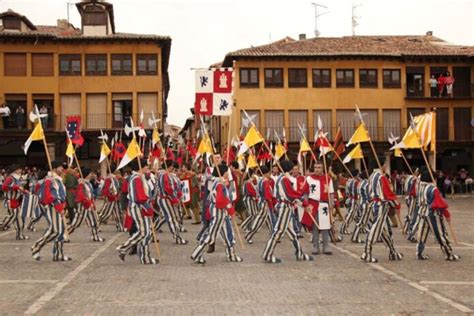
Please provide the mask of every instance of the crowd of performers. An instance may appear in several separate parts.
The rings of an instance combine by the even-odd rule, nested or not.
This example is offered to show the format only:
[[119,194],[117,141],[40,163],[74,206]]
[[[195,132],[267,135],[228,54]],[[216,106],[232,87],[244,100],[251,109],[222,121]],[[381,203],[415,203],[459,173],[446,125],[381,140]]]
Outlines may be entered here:
[[[270,167],[265,165],[243,172],[236,161],[226,164],[218,154],[209,165],[193,168],[185,163],[181,166],[171,160],[163,161],[159,168],[150,168],[145,160],[133,161],[126,171],[116,171],[99,180],[97,174],[89,168],[72,169],[54,160],[51,172],[38,172],[26,188],[20,183],[21,165],[11,165],[2,187],[5,194],[4,206],[8,215],[0,222],[0,230],[15,229],[17,240],[28,240],[27,231],[34,231],[38,222],[44,219],[48,223],[45,232],[31,247],[31,256],[40,261],[42,247],[53,242],[53,261],[68,261],[72,258],[64,253],[64,244],[74,240],[74,231],[89,228],[92,242],[103,242],[100,226],[112,221],[118,232],[128,232],[129,238],[117,247],[118,258],[137,255],[142,264],[157,264],[159,260],[153,257],[150,244],[157,241],[155,232],[164,233],[166,223],[175,245],[188,245],[184,219],[193,219],[193,224],[201,225],[193,250],[189,252],[191,260],[198,264],[206,263],[205,254],[215,252],[218,236],[222,239],[228,262],[242,262],[242,257],[236,251],[238,229],[242,231],[242,239],[253,248],[255,234],[267,235],[266,243],[261,245],[263,261],[270,263],[280,263],[281,259],[275,256],[275,249],[284,235],[288,236],[295,249],[295,258],[299,261],[311,261],[319,254],[332,255],[330,243],[342,242],[344,234],[350,242],[365,244],[360,259],[367,262],[378,262],[372,253],[375,242],[383,242],[388,250],[388,260],[400,260],[404,257],[396,248],[393,237],[395,217],[389,216],[390,210],[400,213],[400,203],[393,191],[384,166],[380,169],[374,169],[370,177],[353,169],[351,178],[338,177],[321,162],[316,161],[304,175],[291,160],[281,160],[278,165]],[[428,169],[419,169],[405,181],[406,202],[408,211],[401,225],[407,239],[416,244],[415,259],[424,260],[429,258],[425,250],[428,236],[432,233],[446,260],[455,261],[461,258],[453,252],[448,235],[446,221],[450,221],[449,207],[432,181]],[[311,233],[312,250],[306,253],[300,242],[304,232]],[[103,199],[102,208],[97,208],[97,199]],[[336,217],[342,224],[336,229]],[[94,183],[100,183],[97,191]],[[87,225],[82,225],[85,218]]]

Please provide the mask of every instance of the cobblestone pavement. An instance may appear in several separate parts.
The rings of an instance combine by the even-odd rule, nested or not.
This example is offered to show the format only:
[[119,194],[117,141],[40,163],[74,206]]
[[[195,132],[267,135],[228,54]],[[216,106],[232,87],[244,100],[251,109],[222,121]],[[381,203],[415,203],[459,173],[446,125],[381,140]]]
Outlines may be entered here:
[[[191,242],[184,246],[173,245],[167,228],[159,235],[161,251],[160,264],[156,266],[141,266],[137,257],[127,257],[124,263],[117,258],[115,247],[126,239],[126,233],[116,233],[112,223],[102,227],[102,236],[106,238],[105,244],[90,242],[88,227],[84,224],[72,237],[72,242],[65,245],[65,253],[73,257],[73,261],[61,263],[51,262],[51,245],[43,249],[41,262],[33,261],[29,250],[32,244],[42,233],[46,223],[40,222],[38,232],[29,233],[29,241],[15,241],[13,230],[0,233],[0,314],[38,313],[43,315],[76,314],[158,314],[162,315],[189,314],[225,315],[284,314],[363,314],[368,315],[415,314],[455,314],[474,313],[474,217],[473,198],[458,198],[449,202],[459,243],[455,250],[463,259],[459,262],[448,262],[443,259],[440,250],[431,237],[426,252],[432,259],[423,262],[415,260],[415,246],[404,239],[399,229],[395,229],[395,245],[406,256],[401,262],[388,261],[387,251],[382,244],[377,244],[374,253],[379,259],[379,264],[367,264],[358,260],[363,246],[350,243],[347,239],[333,247],[333,256],[319,255],[314,262],[296,262],[292,245],[285,236],[275,253],[283,259],[283,264],[273,265],[262,262],[261,255],[269,231],[264,227],[254,239],[254,245],[245,245],[245,251],[237,247],[237,253],[245,259],[243,263],[226,263],[222,241],[217,242],[216,253],[205,255],[208,262],[205,266],[193,264],[189,257],[195,245],[194,237],[198,227],[186,222],[189,232],[184,234]],[[304,249],[310,253],[309,236],[301,240]]]

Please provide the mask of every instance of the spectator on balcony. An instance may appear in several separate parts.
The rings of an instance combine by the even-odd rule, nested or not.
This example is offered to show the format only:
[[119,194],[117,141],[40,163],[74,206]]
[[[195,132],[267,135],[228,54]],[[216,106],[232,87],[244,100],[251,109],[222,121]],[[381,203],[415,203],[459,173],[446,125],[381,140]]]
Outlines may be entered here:
[[438,85],[438,81],[435,77],[435,75],[431,75],[431,77],[429,81],[430,88],[431,92],[431,97],[437,97],[438,95],[438,91],[437,87]]
[[45,114],[46,116],[41,118],[43,128],[48,128],[48,109],[45,104],[43,104],[39,111],[41,115],[42,114]]
[[0,107],[0,111],[2,118],[3,124],[3,128],[5,129],[9,128],[9,120],[11,112],[9,106],[4,103],[3,102],[1,109]]
[[448,97],[452,97],[453,95],[453,85],[455,81],[454,77],[452,76],[451,75],[449,71],[447,72],[446,73],[445,81],[446,89],[446,93]]
[[439,75],[437,83],[438,87],[438,96],[440,97],[444,96],[443,94],[445,87],[445,79],[444,74],[440,74],[440,77]]
[[16,115],[16,121],[18,129],[22,129],[24,127],[25,121],[25,112],[22,106],[18,106],[15,113]]

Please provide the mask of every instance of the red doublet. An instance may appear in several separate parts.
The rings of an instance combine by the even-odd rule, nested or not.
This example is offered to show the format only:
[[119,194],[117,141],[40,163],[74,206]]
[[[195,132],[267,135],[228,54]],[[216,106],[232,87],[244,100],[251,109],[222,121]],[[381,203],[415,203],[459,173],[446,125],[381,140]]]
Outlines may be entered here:
[[448,209],[448,205],[441,195],[438,189],[439,188],[435,188],[434,193],[434,198],[431,204],[431,209],[436,210],[440,210],[444,217],[445,217],[450,220],[451,216],[451,215]]
[[216,201],[215,205],[217,209],[223,209],[228,208],[228,215],[233,216],[235,212],[234,207],[227,208],[230,203],[232,206],[231,201],[227,195],[226,196],[224,184],[220,183],[216,185]]
[[93,204],[93,203],[92,199],[87,196],[86,193],[86,187],[84,183],[79,183],[77,190],[76,200],[75,198],[76,203],[79,203],[83,205],[85,209],[90,209]]
[[247,181],[245,184],[245,185],[247,196],[254,197],[256,197],[257,193],[254,185],[253,180],[251,181]]
[[385,198],[385,201],[392,201],[396,203],[395,209],[396,208],[398,211],[400,208],[400,204],[398,203],[396,195],[395,195],[390,186],[390,183],[386,176],[381,176],[382,191]]
[[273,210],[275,203],[275,199],[272,192],[273,184],[271,179],[264,179],[263,182],[263,198],[271,210],[272,208]]

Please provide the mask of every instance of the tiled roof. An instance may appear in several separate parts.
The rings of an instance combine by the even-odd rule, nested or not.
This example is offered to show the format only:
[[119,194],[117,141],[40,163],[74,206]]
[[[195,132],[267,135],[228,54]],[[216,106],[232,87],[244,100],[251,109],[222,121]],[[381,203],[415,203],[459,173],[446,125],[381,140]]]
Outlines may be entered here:
[[336,56],[382,56],[393,57],[416,56],[457,56],[474,57],[474,46],[453,45],[433,36],[426,35],[424,36],[362,36],[332,37],[320,37],[297,41],[287,37],[279,41],[264,45],[238,50],[227,54],[224,61],[224,66],[230,66],[233,59],[243,58],[274,57],[313,57]]

